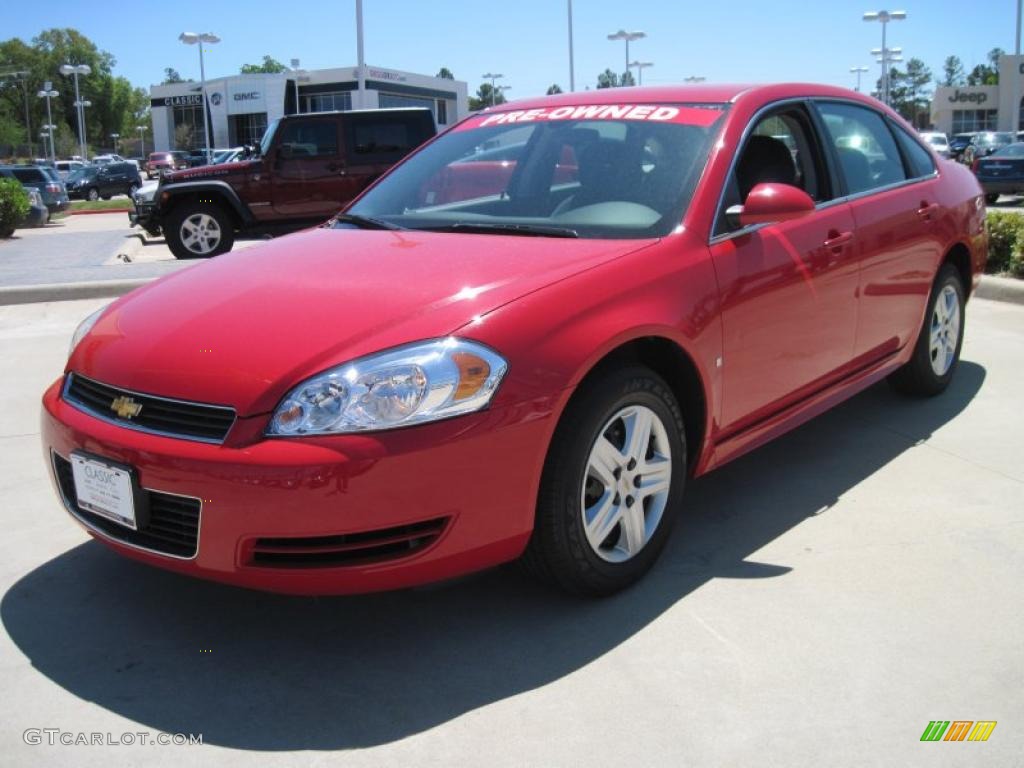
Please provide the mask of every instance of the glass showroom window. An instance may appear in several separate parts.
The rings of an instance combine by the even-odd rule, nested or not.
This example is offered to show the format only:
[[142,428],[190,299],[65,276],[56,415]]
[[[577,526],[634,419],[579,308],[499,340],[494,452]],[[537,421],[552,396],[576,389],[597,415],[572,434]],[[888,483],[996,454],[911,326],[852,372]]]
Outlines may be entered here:
[[996,130],[997,124],[997,110],[953,110],[952,130],[953,134],[990,130]]

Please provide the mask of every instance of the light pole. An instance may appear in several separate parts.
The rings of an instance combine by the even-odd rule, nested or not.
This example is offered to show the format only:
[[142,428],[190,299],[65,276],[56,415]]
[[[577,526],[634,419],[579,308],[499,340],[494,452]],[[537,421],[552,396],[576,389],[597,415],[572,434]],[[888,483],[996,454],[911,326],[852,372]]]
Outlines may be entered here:
[[59,69],[60,73],[66,76],[73,75],[75,87],[75,104],[77,113],[77,117],[81,156],[84,162],[88,160],[86,147],[84,114],[83,105],[80,95],[78,77],[81,75],[86,76],[91,74],[91,67],[85,64],[79,65],[64,64]]
[[867,12],[863,14],[863,20],[869,22],[880,22],[882,25],[882,44],[881,48],[883,61],[882,80],[881,86],[883,103],[888,105],[889,101],[889,76],[885,61],[886,41],[886,32],[887,24],[891,21],[905,20],[907,16],[906,11],[893,11],[881,10],[876,12]]
[[509,90],[513,87],[506,85],[499,85],[496,89],[497,95],[501,95],[505,91]]
[[636,60],[631,62],[629,66],[638,69],[638,86],[642,84],[642,73],[643,69],[653,66],[653,62],[641,62]]
[[[46,98],[48,124],[52,124],[51,99],[59,96],[59,92],[52,89],[52,81],[45,81],[43,90],[40,90],[37,95],[40,98]],[[55,160],[55,151],[53,137],[53,125],[48,125],[50,152],[51,160]]]
[[207,100],[205,88],[205,71],[203,51],[203,43],[214,44],[221,42],[216,34],[208,32],[198,33],[184,32],[179,35],[179,40],[184,43],[190,45],[198,44],[200,57],[201,79],[201,95],[204,129],[205,154],[206,162],[210,163],[210,150],[209,121],[207,111]]
[[688,83],[697,83],[704,82],[707,78],[703,76],[689,76],[685,78],[684,77],[684,81]]
[[569,56],[570,91],[574,92],[575,88],[574,83],[574,64],[573,41],[572,3],[572,0],[567,0],[568,12],[568,34]]
[[611,41],[621,40],[625,40],[625,52],[626,72],[629,72],[629,43],[646,37],[646,33],[642,31],[632,31],[628,32],[621,29],[613,34],[607,35],[607,39]]
[[296,114],[301,112],[299,97],[299,82],[308,82],[310,78],[306,72],[300,68],[300,61],[297,57],[290,60],[291,70],[294,76],[294,80],[295,110]]
[[856,73],[857,82],[855,90],[860,93],[861,81],[861,75],[869,71],[869,67],[859,66],[857,67],[851,67],[849,71],[852,73]]
[[120,133],[111,133],[109,138],[112,138],[114,145],[114,154],[118,154],[118,140],[120,137]]
[[[884,82],[884,102],[888,105],[891,88],[890,77],[891,64],[902,60],[902,48],[898,46],[885,48],[873,48],[870,52],[882,66]],[[882,100],[882,94],[878,97]]]
[[357,54],[357,69],[358,103],[352,106],[357,109],[365,108],[365,91],[366,87],[364,45],[363,15],[362,0],[356,0]]
[[140,158],[145,160],[144,141],[144,133],[147,127],[143,125],[138,125],[135,129],[139,132],[140,138]]
[[492,106],[495,106],[497,92],[495,84],[496,80],[504,77],[505,75],[488,72],[480,76],[486,80],[488,79],[491,81],[492,89]]

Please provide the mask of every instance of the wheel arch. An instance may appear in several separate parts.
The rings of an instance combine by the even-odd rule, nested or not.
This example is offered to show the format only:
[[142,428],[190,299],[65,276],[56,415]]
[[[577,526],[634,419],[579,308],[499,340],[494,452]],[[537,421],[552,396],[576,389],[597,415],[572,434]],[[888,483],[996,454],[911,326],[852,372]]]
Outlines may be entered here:
[[207,200],[219,204],[231,220],[236,229],[241,228],[252,223],[253,217],[247,206],[242,202],[233,188],[224,182],[187,182],[168,185],[158,190],[161,219],[184,203],[191,201]]
[[940,266],[948,263],[953,265],[957,270],[963,284],[965,301],[970,297],[972,285],[973,276],[970,251],[966,245],[960,241],[952,245],[947,251]]
[[621,341],[592,361],[577,377],[573,393],[565,404],[567,408],[587,382],[599,377],[608,370],[634,364],[649,368],[666,381],[675,396],[683,415],[688,469],[692,471],[703,454],[709,425],[709,402],[708,391],[699,368],[691,354],[675,340],[667,336],[649,333]]

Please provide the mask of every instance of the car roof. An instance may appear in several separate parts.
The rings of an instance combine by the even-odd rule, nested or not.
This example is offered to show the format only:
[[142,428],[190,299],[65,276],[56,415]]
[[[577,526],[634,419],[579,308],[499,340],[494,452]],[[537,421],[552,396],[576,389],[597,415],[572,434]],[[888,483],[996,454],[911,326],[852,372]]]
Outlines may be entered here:
[[486,108],[481,112],[592,104],[620,104],[625,102],[706,103],[735,103],[746,99],[767,101],[790,97],[836,97],[859,101],[877,107],[880,103],[864,95],[844,88],[810,83],[747,84],[705,84],[667,85],[601,89],[525,99]]

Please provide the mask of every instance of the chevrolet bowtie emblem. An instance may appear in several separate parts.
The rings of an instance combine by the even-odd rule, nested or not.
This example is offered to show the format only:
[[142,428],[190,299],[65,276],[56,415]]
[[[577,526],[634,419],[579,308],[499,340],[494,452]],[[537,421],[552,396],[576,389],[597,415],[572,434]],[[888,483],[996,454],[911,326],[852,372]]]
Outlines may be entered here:
[[110,407],[120,418],[130,419],[138,415],[142,409],[142,405],[137,403],[131,397],[121,396],[114,399],[111,403]]

